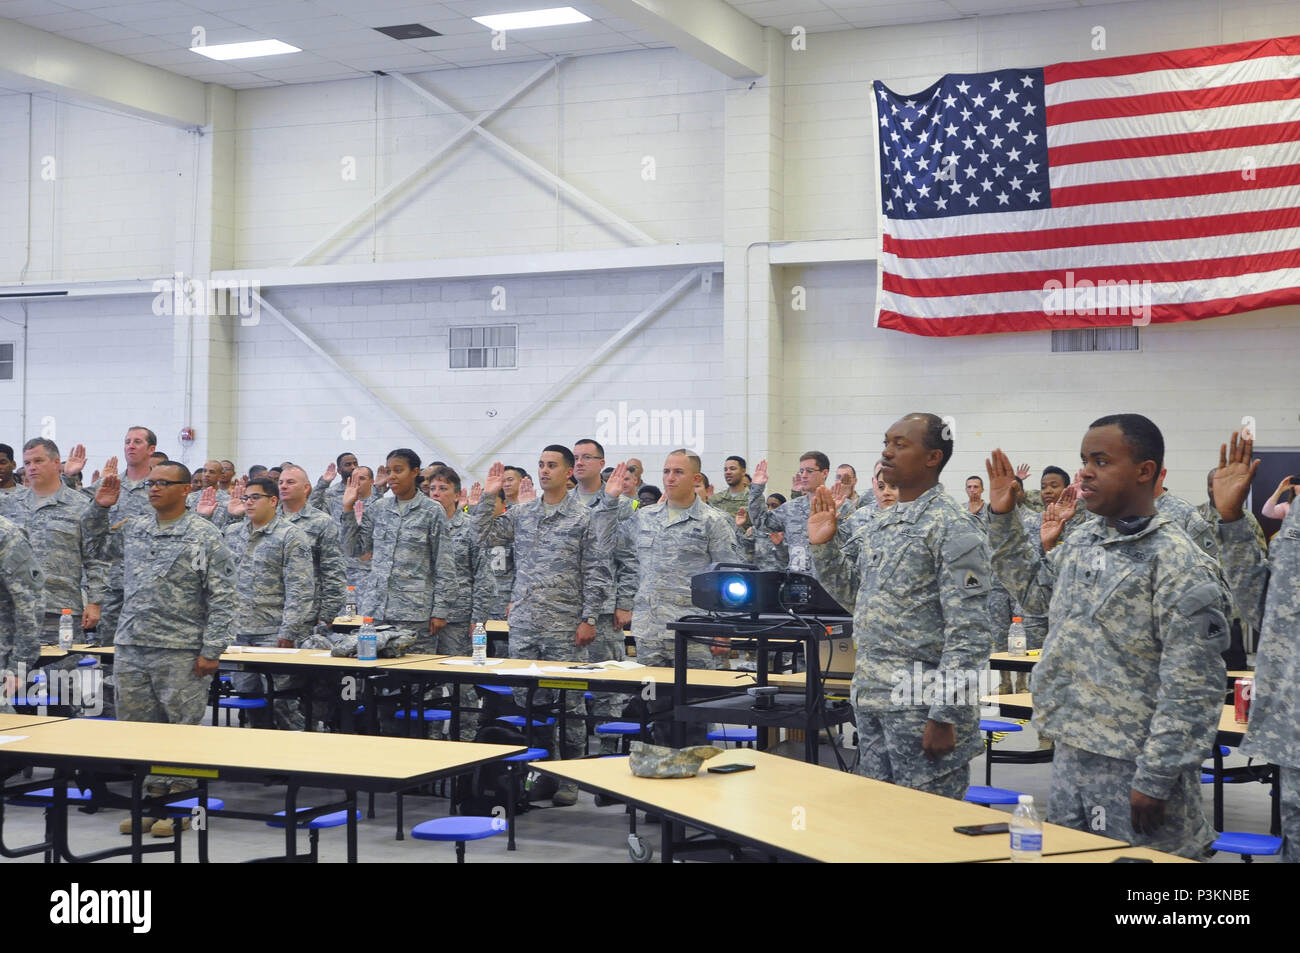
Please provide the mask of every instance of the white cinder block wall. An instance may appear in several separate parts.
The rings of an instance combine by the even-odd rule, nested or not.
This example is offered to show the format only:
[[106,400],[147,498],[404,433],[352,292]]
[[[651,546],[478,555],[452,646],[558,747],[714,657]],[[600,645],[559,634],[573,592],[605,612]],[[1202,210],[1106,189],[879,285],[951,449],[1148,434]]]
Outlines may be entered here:
[[196,139],[193,133],[110,112],[101,107],[54,100],[39,94],[33,95],[0,95],[0,273],[0,281],[17,281],[24,266],[30,206],[31,254],[26,280],[89,280],[169,274],[176,268],[193,269],[188,250],[193,234]]
[[[862,286],[871,279],[860,264],[783,269],[786,305],[784,342],[789,402],[784,426],[799,447],[826,451],[834,464],[848,462],[869,473],[888,426],[905,412],[928,411],[956,418],[955,451],[942,479],[948,492],[962,499],[965,477],[984,473],[984,460],[994,446],[1032,467],[1031,487],[1045,466],[1055,464],[1072,473],[1078,464],[1080,440],[1090,421],[1114,412],[1138,412],[1151,417],[1165,434],[1169,490],[1198,504],[1204,500],[1205,472],[1217,463],[1218,448],[1247,415],[1255,417],[1262,447],[1300,447],[1300,394],[1291,357],[1300,347],[1300,308],[1280,308],[1234,317],[1139,329],[1140,352],[1050,354],[1051,332],[979,336],[960,339],[925,338],[877,329],[862,319],[874,306],[874,296]],[[797,284],[806,287],[806,311],[789,311],[790,289]],[[773,484],[788,486],[788,473]]]
[[[135,277],[192,268],[189,248],[216,242],[218,267],[285,266],[385,186],[422,164],[463,122],[390,80],[368,79],[238,92],[211,165],[190,133],[38,96],[18,95],[0,95],[0,281],[16,281],[26,257],[27,209],[32,209],[30,280]],[[870,466],[884,426],[904,411],[923,406],[958,418],[958,452],[947,478],[952,491],[996,443],[1035,467],[1072,464],[1081,430],[1094,416],[1120,409],[1148,412],[1166,431],[1172,488],[1198,500],[1211,452],[1243,415],[1254,416],[1267,446],[1300,446],[1292,356],[1300,345],[1298,308],[1143,330],[1140,353],[1051,356],[1048,333],[926,340],[871,328],[874,265],[837,264],[774,271],[781,309],[776,342],[756,327],[752,346],[784,353],[784,399],[772,442]],[[722,413],[722,292],[691,291],[597,366],[589,366],[598,346],[682,275],[670,269],[573,277],[529,277],[269,291],[268,298],[387,401],[403,408],[460,459],[472,458],[516,414],[539,411],[530,424],[487,458],[517,459],[530,469],[541,444],[593,433],[601,409],[701,411],[705,465],[716,481],[723,456],[738,451],[755,461],[769,446],[721,446],[723,432],[746,432]],[[30,356],[24,379],[0,384],[0,439],[14,444],[54,416],[60,443],[87,442],[93,462],[119,449],[122,428],[137,421],[154,424],[169,452],[182,423],[200,431],[193,457],[233,455],[241,467],[290,454],[315,473],[346,444],[371,458],[400,443],[436,453],[359,392],[328,376],[320,361],[268,315],[256,327],[203,328],[192,350],[207,367],[187,378],[188,347],[143,296],[29,304]],[[877,77],[899,90],[924,88],[943,71],[972,71],[1292,34],[1297,29],[1291,0],[1156,0],[811,36],[802,52],[784,44],[783,142],[776,180],[752,185],[781,191],[779,238],[794,240],[875,237],[870,84]],[[486,126],[663,242],[747,242],[724,222],[723,179],[726,81],[673,49],[570,58]],[[340,263],[617,248],[632,242],[475,140],[448,153],[425,181],[315,262]],[[519,323],[521,368],[514,371],[448,371],[446,328],[459,323]],[[515,64],[428,73],[418,79],[470,115],[489,108],[543,64]],[[211,208],[194,200],[195,163],[219,169]],[[547,388],[578,366],[590,370],[562,399],[538,407]],[[0,341],[21,342],[21,308],[3,302]],[[650,448],[610,446],[610,460],[639,450],[653,482],[659,464]],[[49,153],[59,161],[56,180],[40,179],[40,160]],[[491,311],[491,290],[507,288],[507,310]],[[807,310],[793,311],[789,291],[805,287]],[[356,416],[356,440],[340,436],[344,416]],[[1106,29],[1106,51],[1091,49],[1097,25]],[[348,156],[356,159],[356,178],[343,176]]]
[[[722,77],[673,49],[579,57],[566,60],[485,125],[486,129],[663,243],[717,241],[721,227]],[[236,190],[239,203],[239,267],[286,265],[394,182],[415,171],[467,123],[460,115],[441,109],[390,77],[242,91],[238,94]],[[520,167],[496,147],[472,135],[443,155],[427,174],[380,209],[353,237],[331,245],[312,261],[344,263],[624,247],[635,242],[617,227],[603,224],[558,194],[552,184]],[[546,64],[533,62],[420,74],[416,80],[471,118],[491,108]],[[355,179],[343,175],[354,164]]]
[[[365,462],[378,463],[394,447],[411,446],[426,462],[439,458],[479,480],[494,460],[521,465],[532,474],[541,447],[597,435],[603,411],[622,413],[679,410],[704,424],[693,442],[719,477],[721,466],[721,288],[705,293],[695,281],[672,306],[655,316],[602,364],[590,364],[593,352],[680,280],[682,269],[645,272],[614,272],[592,276],[436,282],[268,293],[268,300],[389,406],[398,409],[419,428],[414,432],[379,402],[348,386],[284,327],[264,313],[258,325],[238,328],[240,462],[271,464],[287,457],[306,466],[314,476],[343,449],[355,449]],[[518,369],[448,369],[447,341],[451,325],[518,325]],[[662,432],[657,440],[635,443],[603,440],[610,464],[631,455],[643,459],[649,475],[657,474],[664,454],[682,441]],[[539,398],[574,369],[589,369],[569,391],[542,405]],[[499,445],[494,438],[520,416],[532,422]],[[504,288],[505,311],[491,310],[496,287]],[[355,438],[343,436],[354,425]]]

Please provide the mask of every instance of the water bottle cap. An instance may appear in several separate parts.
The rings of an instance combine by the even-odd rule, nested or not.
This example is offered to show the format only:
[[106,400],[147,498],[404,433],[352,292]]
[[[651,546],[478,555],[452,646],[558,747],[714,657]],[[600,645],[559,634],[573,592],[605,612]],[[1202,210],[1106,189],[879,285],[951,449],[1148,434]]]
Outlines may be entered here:
[[63,610],[62,608],[62,614],[65,615],[71,615],[72,611],[72,610],[68,608],[64,608]]
[[1013,616],[1012,619],[1013,623],[1022,622],[1022,617],[1017,616]]
[[350,592],[354,592],[355,590],[355,586],[349,585],[346,589]]
[[370,623],[373,622],[373,617],[363,617],[363,621],[366,623]]
[[1021,805],[1027,805],[1032,806],[1034,802],[1033,796],[1029,794],[1020,794],[1017,802]]

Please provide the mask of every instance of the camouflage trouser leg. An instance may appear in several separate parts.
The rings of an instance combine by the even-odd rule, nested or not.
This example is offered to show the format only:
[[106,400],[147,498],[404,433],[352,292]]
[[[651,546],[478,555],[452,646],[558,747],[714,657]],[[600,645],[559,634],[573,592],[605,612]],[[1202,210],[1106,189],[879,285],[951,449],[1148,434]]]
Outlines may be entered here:
[[[471,626],[468,620],[449,622],[438,634],[437,653],[458,656],[472,656],[472,648],[470,632]],[[478,710],[481,704],[472,685],[462,683],[458,688],[458,705],[461,710],[459,716],[460,723],[459,740],[472,742],[479,726]],[[450,697],[450,689],[444,691],[443,697]]]
[[1282,831],[1284,838],[1283,861],[1287,863],[1300,863],[1300,767],[1279,767],[1280,777],[1280,808]]
[[[266,728],[272,726],[282,730],[304,731],[306,726],[301,704],[297,698],[276,697],[271,707],[273,712],[268,713],[266,709],[253,709],[250,713],[250,720],[254,727]],[[232,673],[232,685],[238,693],[250,695],[264,695],[267,676],[248,672]],[[277,635],[255,635],[239,634],[235,643],[242,646],[275,647],[278,643]],[[277,694],[301,688],[303,681],[298,676],[270,676],[273,688]]]
[[[509,634],[509,657],[523,659],[562,660],[574,658],[579,651],[574,641],[576,632],[576,622],[574,629],[548,632],[528,632],[512,627]],[[566,731],[564,741],[564,751],[558,756],[572,758],[583,757],[586,753],[585,709],[582,691],[568,691],[566,695]],[[537,689],[534,695],[535,715],[540,721],[542,713],[535,709],[555,706],[558,694],[553,689]],[[554,728],[535,731],[533,735],[534,743],[555,753]],[[526,705],[526,690],[517,687],[514,691],[515,702],[523,709]]]
[[[590,663],[624,659],[626,655],[623,632],[615,624],[613,614],[602,614],[597,619],[596,638],[587,648],[587,658]],[[594,693],[592,708],[597,723],[619,720],[626,703],[626,696],[616,693]],[[618,752],[618,736],[601,736],[600,745],[602,754],[612,754]]]
[[[637,639],[637,661],[648,666],[673,668],[675,662],[675,639],[671,637]],[[651,697],[646,701],[651,716],[672,711],[673,705],[672,695],[673,685],[669,684],[650,685],[643,687],[643,698],[648,690]],[[687,642],[687,664],[689,668],[710,669],[719,669],[719,658],[712,655],[708,646],[697,642]],[[704,723],[686,723],[685,728],[684,745],[689,746],[707,744],[708,725]],[[655,743],[667,746],[671,744],[671,718],[654,721],[652,736]]]
[[1201,791],[1199,767],[1189,768],[1182,773],[1165,803],[1165,821],[1154,835],[1140,834],[1132,826],[1130,800],[1133,780],[1136,773],[1135,763],[1084,751],[1057,741],[1053,763],[1047,821],[1194,859],[1203,859],[1215,835],[1205,815]]
[[963,798],[969,783],[972,740],[978,742],[978,710],[973,710],[974,722],[956,726],[957,744],[952,753],[931,761],[922,748],[922,739],[929,712],[927,708],[899,711],[887,711],[856,707],[859,758],[856,773],[863,776],[955,799]]
[[[129,721],[197,725],[202,721],[208,699],[212,676],[196,676],[193,669],[199,653],[191,649],[173,649],[118,645],[115,654],[115,671],[118,687],[118,720]],[[147,781],[151,787],[176,782],[190,788],[195,786],[193,779],[150,775]]]

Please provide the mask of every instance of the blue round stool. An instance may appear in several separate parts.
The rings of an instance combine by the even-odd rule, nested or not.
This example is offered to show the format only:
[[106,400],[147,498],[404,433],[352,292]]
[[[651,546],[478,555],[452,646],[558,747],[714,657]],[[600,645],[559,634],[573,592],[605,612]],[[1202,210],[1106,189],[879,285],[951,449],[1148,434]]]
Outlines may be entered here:
[[501,759],[506,762],[527,762],[547,759],[548,753],[546,748],[530,747],[523,752]]
[[1271,856],[1279,853],[1282,846],[1282,839],[1274,836],[1242,832],[1222,832],[1212,845],[1212,850],[1238,853],[1244,863],[1252,863],[1252,856]]
[[450,816],[425,821],[412,829],[412,837],[416,839],[445,842],[454,842],[456,846],[457,863],[464,864],[465,854],[465,842],[472,840],[484,839],[506,832],[507,826],[505,818],[472,816]]
[[[451,714],[450,710],[436,709],[424,709],[423,714],[424,720],[428,722],[442,722],[450,720]],[[419,709],[408,710],[404,709],[400,709],[394,713],[394,717],[398,719],[403,719],[410,718],[419,721],[421,713]]]
[[988,806],[997,805],[1017,804],[1021,793],[1016,791],[994,787],[970,785],[965,794],[963,800],[969,802]]
[[226,725],[230,726],[230,710],[237,710],[241,712],[241,725],[244,721],[244,712],[257,709],[265,709],[268,705],[267,699],[263,698],[227,697],[218,699],[218,707],[226,710]]
[[[36,807],[43,807],[47,808],[53,806],[55,798],[54,787],[49,787],[28,792],[9,798],[7,803],[17,806]],[[66,798],[69,803],[78,802],[86,802],[92,800],[92,792],[88,789],[81,789],[69,787],[66,793]]]
[[728,726],[721,729],[717,729],[707,733],[706,739],[710,741],[733,742],[739,745],[751,747],[757,742],[757,729],[753,727]]
[[981,719],[979,723],[979,730],[986,734],[986,769],[985,786],[991,786],[991,768],[995,758],[995,754],[993,746],[993,734],[998,733],[1004,733],[1019,732],[1023,730],[1022,726],[1013,722],[995,719]]
[[[509,715],[499,717],[495,720],[501,721],[516,727],[521,728],[525,727],[526,718],[522,715]],[[541,721],[533,719],[530,727],[549,727],[556,724],[556,718],[552,717],[548,717]]]
[[[342,810],[314,818],[308,821],[296,824],[300,828],[306,828],[309,832],[309,841],[310,847],[309,862],[316,863],[318,858],[318,839],[320,830],[342,826],[347,824],[347,810]],[[285,812],[281,810],[274,815],[282,819],[277,821],[273,820],[266,822],[267,826],[274,828],[283,829],[284,825],[283,817]],[[315,810],[311,807],[299,807],[297,813]],[[362,812],[358,809],[355,813],[358,821],[362,819]]]

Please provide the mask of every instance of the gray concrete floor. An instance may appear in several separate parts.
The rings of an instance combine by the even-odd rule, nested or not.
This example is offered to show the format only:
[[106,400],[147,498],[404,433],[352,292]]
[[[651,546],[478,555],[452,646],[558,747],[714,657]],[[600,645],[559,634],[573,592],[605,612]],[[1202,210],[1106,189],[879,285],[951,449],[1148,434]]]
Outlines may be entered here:
[[[621,806],[597,808],[590,793],[582,793],[576,805],[564,808],[540,807],[520,816],[517,829],[517,850],[509,853],[504,835],[467,844],[468,863],[553,863],[594,862],[629,863],[626,812]],[[410,796],[405,803],[406,840],[395,841],[395,798],[384,794],[376,798],[376,818],[362,820],[358,832],[358,857],[364,863],[424,862],[447,863],[455,861],[454,845],[411,840],[408,830],[421,821],[448,814],[446,799]],[[212,861],[234,862],[283,852],[283,832],[255,821],[212,818],[209,826]],[[1270,789],[1260,784],[1225,785],[1225,823],[1228,830],[1268,833],[1270,814]],[[126,812],[111,809],[90,816],[72,809],[69,814],[71,848],[78,853],[125,844],[128,839],[117,830]],[[272,812],[284,808],[282,787],[214,781],[210,792],[224,799],[231,809]],[[994,764],[993,784],[1033,795],[1038,805],[1047,804],[1051,764],[1022,765]],[[42,810],[9,806],[5,811],[4,840],[10,847],[40,840],[43,828]],[[345,858],[345,831],[341,827],[320,832],[320,861],[341,863]],[[1008,735],[998,746],[1017,750],[1037,747],[1036,733],[1027,724],[1024,731]],[[339,797],[337,793],[303,788],[298,804],[305,805]],[[187,863],[197,862],[195,833],[184,834],[184,858]],[[658,849],[658,827],[641,819],[637,828]],[[984,783],[984,757],[971,762],[971,783]],[[146,856],[147,863],[171,863],[171,853]],[[1207,816],[1211,816],[1211,785],[1203,785]],[[1238,863],[1237,855],[1219,854],[1211,862]],[[1229,766],[1246,762],[1235,753],[1225,761]],[[39,855],[7,863],[40,863]],[[306,833],[299,836],[299,850],[307,850]],[[834,762],[823,749],[823,764]],[[1255,862],[1278,862],[1271,856]],[[163,842],[146,836],[146,843]]]

